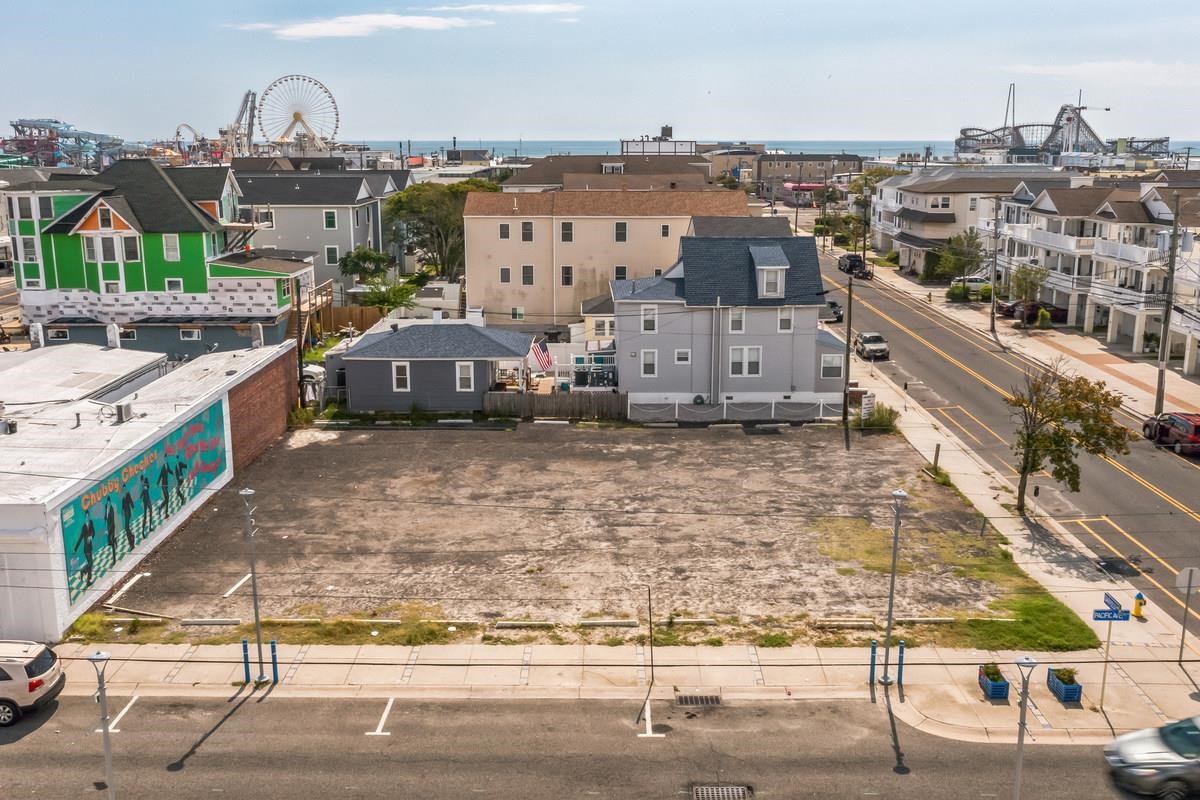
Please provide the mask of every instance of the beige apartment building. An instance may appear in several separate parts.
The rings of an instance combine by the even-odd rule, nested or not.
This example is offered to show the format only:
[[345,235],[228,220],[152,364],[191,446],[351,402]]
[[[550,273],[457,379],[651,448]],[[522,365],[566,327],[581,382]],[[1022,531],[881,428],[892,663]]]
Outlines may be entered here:
[[535,193],[470,193],[464,211],[467,306],[482,309],[487,323],[540,327],[562,326],[581,319],[581,301],[608,293],[610,280],[649,278],[670,267],[678,258],[680,238],[686,234],[693,217],[750,217],[746,196],[742,191],[560,191]]

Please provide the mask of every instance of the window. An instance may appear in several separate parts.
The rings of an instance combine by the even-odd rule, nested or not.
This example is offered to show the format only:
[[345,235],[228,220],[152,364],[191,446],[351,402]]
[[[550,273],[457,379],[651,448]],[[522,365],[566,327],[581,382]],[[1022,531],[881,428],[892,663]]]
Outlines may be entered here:
[[563,221],[561,224],[561,241],[565,243],[573,242],[573,222],[567,221]]
[[406,392],[410,391],[409,366],[409,362],[392,362],[393,392]]
[[531,286],[534,284],[534,269],[533,265],[522,265],[522,285]]
[[474,362],[467,361],[465,362],[456,362],[456,387],[458,392],[472,392],[474,389],[473,385],[474,373]]
[[36,237],[20,237],[19,242],[22,251],[21,260],[25,262],[37,262]]
[[62,341],[69,340],[69,329],[50,329],[47,335],[49,340],[57,340]]
[[792,329],[793,315],[791,308],[780,308],[778,311],[778,332],[790,332]]
[[615,222],[615,242],[627,242],[627,222]]
[[525,318],[525,314],[524,307],[511,307],[511,320],[522,320]]
[[510,267],[499,267],[499,283],[506,284],[511,282],[511,271]]
[[607,320],[600,318],[594,320],[594,337],[603,337],[606,335],[607,325]]
[[521,224],[521,236],[522,242],[533,242],[533,221],[523,221]]
[[663,271],[659,268],[655,268],[657,269],[654,269],[654,276],[657,277],[661,276]]
[[645,305],[641,307],[642,333],[657,333],[657,306],[653,305]]
[[674,363],[678,365],[687,365],[691,363],[691,353],[690,349],[676,349],[674,352]]
[[163,234],[163,256],[165,261],[180,261],[179,241],[178,234]]
[[507,223],[499,223],[499,238],[502,240],[506,240],[510,239],[510,225]]
[[183,280],[178,278],[167,278],[165,281],[165,290],[168,292],[183,292],[184,288]]
[[116,243],[114,237],[100,237],[101,253],[101,262],[116,262]]
[[137,333],[136,329],[127,329],[123,328],[119,330],[119,340],[136,341],[137,339]]
[[977,205],[978,197],[969,197],[969,211],[977,211]]
[[96,260],[95,240],[91,237],[83,237],[84,253],[85,261],[90,262],[95,262]]
[[730,348],[730,377],[737,376],[754,377],[761,376],[761,346],[741,346]]
[[569,287],[573,285],[573,267],[569,265],[561,265],[561,285],[565,287]]
[[820,377],[824,379],[837,379],[843,377],[843,356],[839,354],[822,354],[821,359],[821,370]]
[[265,229],[274,229],[275,225],[273,210],[269,209],[265,210],[257,211],[258,221]]
[[353,210],[353,224],[356,229],[360,226],[360,210],[356,206]]
[[181,328],[179,332],[180,336],[180,340],[187,341],[199,341],[202,337],[200,328]]
[[115,294],[121,292],[121,286],[119,281],[104,281],[102,284],[103,293],[108,294]]
[[137,262],[141,260],[140,255],[140,247],[139,240],[135,237],[122,237],[123,256],[123,260],[127,262]]
[[42,282],[40,278],[35,279],[27,277],[23,279],[21,288],[26,290],[33,289],[42,289]]
[[16,197],[17,211],[14,218],[27,220],[32,218],[31,198],[27,197]]
[[616,265],[614,273],[616,280],[627,280],[627,266],[623,265]]
[[324,229],[329,230],[337,229],[338,225],[338,214],[336,210],[325,210],[323,213]]
[[657,350],[641,350],[641,375],[644,377],[657,377]]
[[670,234],[670,224],[662,224],[660,227],[660,234],[662,238],[669,238]]
[[327,265],[332,266],[337,264],[339,259],[339,250],[337,246],[325,246],[325,261]]
[[97,210],[99,227],[102,230],[110,230],[113,226],[111,209],[102,206]]
[[744,332],[744,309],[740,308],[731,308],[729,319],[729,333],[740,333]]
[[930,198],[929,203],[929,208],[937,208],[948,209],[950,206],[950,196],[939,196]]
[[287,298],[292,296],[292,279],[286,278],[280,281],[281,296]]
[[39,218],[44,221],[50,220],[54,218],[52,198],[48,196],[42,196],[38,198],[39,206]]
[[782,293],[782,270],[770,269],[772,270],[763,270],[763,296],[770,297],[779,297]]

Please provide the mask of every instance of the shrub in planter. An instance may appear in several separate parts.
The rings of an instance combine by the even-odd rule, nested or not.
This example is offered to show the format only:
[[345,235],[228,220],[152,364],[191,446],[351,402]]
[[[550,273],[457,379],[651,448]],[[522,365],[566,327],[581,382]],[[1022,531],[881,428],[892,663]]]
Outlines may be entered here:
[[1072,668],[1059,668],[1049,667],[1047,674],[1047,686],[1057,699],[1064,703],[1080,701],[1082,696],[1082,686],[1076,682],[1076,671]]
[[987,699],[1007,699],[1009,694],[1009,683],[1003,676],[997,664],[993,662],[979,666],[978,682],[984,694]]
[[1065,685],[1072,685],[1076,683],[1076,679],[1077,671],[1073,668],[1054,668],[1053,672],[1056,678]]

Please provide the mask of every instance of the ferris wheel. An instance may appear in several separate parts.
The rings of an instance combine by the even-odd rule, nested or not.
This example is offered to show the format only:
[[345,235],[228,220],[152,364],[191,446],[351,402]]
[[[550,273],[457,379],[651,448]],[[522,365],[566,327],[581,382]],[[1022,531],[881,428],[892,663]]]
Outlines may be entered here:
[[338,131],[339,119],[336,101],[327,87],[318,80],[304,75],[292,74],[275,79],[262,93],[257,114],[260,127],[271,144],[287,144],[300,141],[311,147],[327,147]]

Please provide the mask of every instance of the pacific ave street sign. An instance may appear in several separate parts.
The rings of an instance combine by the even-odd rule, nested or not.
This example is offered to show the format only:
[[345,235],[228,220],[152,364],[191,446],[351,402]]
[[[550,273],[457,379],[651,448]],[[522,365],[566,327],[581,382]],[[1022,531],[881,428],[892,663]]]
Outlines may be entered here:
[[1110,622],[1119,621],[1129,621],[1131,614],[1130,610],[1114,610],[1107,608],[1103,609],[1097,609],[1093,611],[1093,621],[1106,621]]

